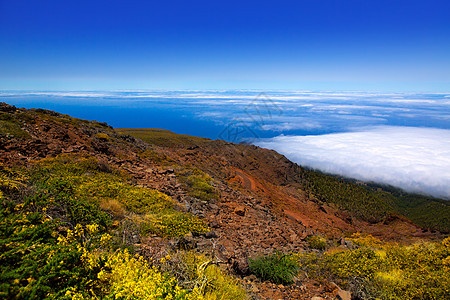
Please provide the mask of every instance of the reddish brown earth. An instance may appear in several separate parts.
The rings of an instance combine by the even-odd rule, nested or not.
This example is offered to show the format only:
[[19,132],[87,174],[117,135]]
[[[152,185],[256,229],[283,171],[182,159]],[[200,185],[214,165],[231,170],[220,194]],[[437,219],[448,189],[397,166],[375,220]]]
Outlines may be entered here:
[[[346,213],[322,202],[304,188],[303,169],[276,152],[249,145],[230,143],[218,140],[193,141],[186,144],[150,144],[130,136],[121,134],[105,124],[96,122],[84,122],[49,111],[19,109],[3,104],[0,111],[15,115],[27,113],[30,117],[20,126],[30,135],[29,139],[0,137],[0,163],[7,165],[26,165],[32,161],[47,157],[53,157],[61,153],[84,153],[94,156],[100,160],[125,170],[131,175],[136,184],[159,190],[173,197],[187,210],[205,219],[213,231],[206,235],[185,237],[186,242],[199,250],[212,252],[223,266],[243,277],[243,282],[257,299],[310,299],[314,296],[320,296],[326,299],[336,299],[338,288],[313,281],[300,282],[287,286],[260,282],[248,273],[248,258],[260,254],[272,253],[275,249],[285,252],[298,252],[307,249],[306,236],[318,233],[325,235],[331,240],[338,241],[343,237],[358,231],[372,234],[383,239],[400,240],[417,236],[424,237],[422,230],[404,218],[394,217],[383,223],[375,224],[353,219]],[[219,197],[207,202],[191,197],[177,177],[177,168],[196,167],[211,176]],[[172,247],[180,241],[166,240],[156,237],[148,237],[139,241],[142,253],[162,252],[163,247]],[[166,157],[163,162],[140,155],[145,150],[152,150],[160,157]]]

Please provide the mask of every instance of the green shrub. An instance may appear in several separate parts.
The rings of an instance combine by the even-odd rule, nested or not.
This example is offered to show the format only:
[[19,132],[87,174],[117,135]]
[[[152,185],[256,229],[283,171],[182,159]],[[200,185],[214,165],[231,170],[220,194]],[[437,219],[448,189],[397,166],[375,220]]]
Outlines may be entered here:
[[22,204],[15,205],[14,203],[3,200],[0,206],[0,298],[9,299],[35,299],[62,298],[68,289],[75,289],[81,291],[86,296],[91,296],[90,291],[98,286],[97,274],[101,265],[88,267],[84,264],[83,251],[79,248],[58,243],[57,222],[49,219],[43,213],[29,211],[32,207]]
[[216,299],[239,300],[243,300],[248,298],[245,290],[238,279],[226,273],[217,266],[213,260],[201,254],[196,253],[193,251],[178,251],[161,259],[160,266],[162,270],[172,274],[178,279],[179,284],[188,290],[194,290],[204,299],[208,299],[212,300]]
[[390,245],[380,245],[377,240],[375,244],[372,238],[365,239],[372,245],[377,245],[378,249],[363,247],[352,250],[326,253],[322,254],[312,253],[293,255],[300,267],[309,278],[332,280],[344,288],[351,290],[352,294],[361,298],[402,299],[445,299],[450,293],[450,279],[448,275],[450,271],[450,237],[439,243],[421,243],[408,246]]
[[264,281],[268,280],[274,283],[287,284],[293,283],[293,279],[296,274],[298,270],[298,266],[295,261],[288,256],[279,252],[276,252],[272,254],[267,256],[261,256],[254,259],[250,259],[249,262],[250,270],[259,278]]
[[218,198],[215,188],[211,185],[212,179],[210,176],[201,171],[197,169],[187,171],[178,174],[180,181],[184,184],[188,191],[189,195],[198,199],[205,201],[207,201]]
[[307,239],[307,241],[309,245],[310,248],[321,250],[325,250],[327,245],[327,240],[325,237],[319,236],[309,236]]
[[31,136],[26,131],[21,128],[23,126],[19,120],[13,115],[8,113],[2,112],[0,112],[0,138],[2,137],[13,138],[28,138]]
[[141,229],[141,233],[151,233],[166,237],[182,236],[189,232],[203,232],[208,229],[204,222],[195,216],[175,210],[176,202],[169,196],[156,190],[134,186],[126,181],[126,177],[119,171],[111,167],[105,166],[93,157],[74,155],[62,155],[57,157],[40,161],[31,172],[32,183],[38,188],[37,193],[28,200],[35,205],[45,205],[51,210],[58,209],[63,211],[69,222],[73,224],[98,224],[105,229],[112,224],[111,217],[122,219],[134,214],[136,223]]
[[141,229],[145,235],[146,234],[151,233],[170,238],[183,236],[190,232],[202,233],[208,231],[209,229],[204,222],[204,221],[195,216],[188,214],[177,212],[176,211],[168,213],[157,216],[158,215],[148,215],[143,218],[143,222],[141,222]]
[[104,141],[109,141],[111,139],[108,134],[101,132],[102,133],[98,133],[94,135],[97,139]]

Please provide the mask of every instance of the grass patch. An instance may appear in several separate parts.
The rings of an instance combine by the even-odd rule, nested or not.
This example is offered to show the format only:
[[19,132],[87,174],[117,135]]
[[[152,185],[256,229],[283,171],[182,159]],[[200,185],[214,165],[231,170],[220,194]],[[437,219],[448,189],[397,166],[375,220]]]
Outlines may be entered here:
[[29,138],[30,136],[26,131],[21,128],[22,126],[21,122],[19,121],[15,115],[10,113],[0,112],[0,137],[13,138]]
[[177,134],[168,130],[147,128],[141,129],[134,129],[120,128],[115,130],[120,134],[129,135],[138,138],[150,144],[165,147],[188,146],[192,146],[202,144],[210,141],[210,139],[192,136],[187,135]]
[[276,252],[270,255],[257,257],[249,260],[249,266],[251,271],[259,278],[264,281],[267,280],[277,284],[289,284],[293,283],[293,279],[296,275],[298,270],[298,266],[294,260],[289,256],[279,252]]
[[327,240],[325,237],[319,236],[309,236],[307,239],[310,249],[311,248],[319,250],[325,250],[327,245]]
[[186,170],[182,172],[178,172],[178,178],[183,184],[186,188],[188,190],[188,194],[193,197],[199,199],[203,201],[209,201],[213,199],[218,199],[218,195],[215,189],[212,185],[212,178],[208,175],[196,168],[191,170]]

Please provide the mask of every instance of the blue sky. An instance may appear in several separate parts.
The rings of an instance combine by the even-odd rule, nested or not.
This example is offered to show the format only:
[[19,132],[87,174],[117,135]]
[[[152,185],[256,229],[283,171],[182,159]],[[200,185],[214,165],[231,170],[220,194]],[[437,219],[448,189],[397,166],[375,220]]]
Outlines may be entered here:
[[449,92],[450,86],[450,1],[353,0],[247,1],[92,1],[45,1],[0,0],[0,89],[83,90],[127,89],[257,89],[368,90]]

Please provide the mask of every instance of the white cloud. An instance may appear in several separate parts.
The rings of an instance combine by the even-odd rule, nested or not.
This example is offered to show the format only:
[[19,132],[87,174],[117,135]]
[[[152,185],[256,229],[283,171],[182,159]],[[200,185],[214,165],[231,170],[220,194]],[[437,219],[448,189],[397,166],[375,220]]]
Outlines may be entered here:
[[333,173],[368,181],[372,181],[394,185],[410,191],[418,192],[446,198],[450,198],[450,130],[430,128],[379,126],[360,131],[312,136],[279,136],[274,138],[261,140],[255,143],[259,146],[276,150],[297,163],[327,172]]
[[309,130],[314,129],[318,129],[322,127],[319,123],[315,122],[307,122],[304,121],[300,122],[287,122],[274,124],[270,124],[262,125],[260,129],[267,130],[278,132],[288,130],[305,129]]

